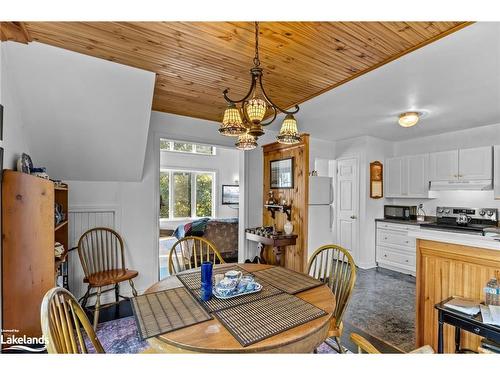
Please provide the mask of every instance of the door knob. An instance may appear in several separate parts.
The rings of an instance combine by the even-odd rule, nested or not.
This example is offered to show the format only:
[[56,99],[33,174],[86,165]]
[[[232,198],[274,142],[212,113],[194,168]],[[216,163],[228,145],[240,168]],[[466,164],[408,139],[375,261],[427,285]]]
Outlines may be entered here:
[[350,218],[352,219],[356,219],[356,216],[355,215],[351,215]]

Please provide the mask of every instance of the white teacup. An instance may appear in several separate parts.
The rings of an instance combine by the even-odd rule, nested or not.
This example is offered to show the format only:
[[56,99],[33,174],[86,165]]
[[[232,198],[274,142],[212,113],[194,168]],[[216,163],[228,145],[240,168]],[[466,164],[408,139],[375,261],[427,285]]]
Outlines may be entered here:
[[243,275],[241,271],[234,270],[230,270],[225,273],[225,277],[229,279],[239,281],[242,277]]

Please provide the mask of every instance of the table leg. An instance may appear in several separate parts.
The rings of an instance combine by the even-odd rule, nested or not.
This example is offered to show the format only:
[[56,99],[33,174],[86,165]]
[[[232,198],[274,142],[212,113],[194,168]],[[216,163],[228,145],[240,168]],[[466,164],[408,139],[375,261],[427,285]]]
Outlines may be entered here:
[[258,249],[260,252],[260,256],[262,264],[266,264],[268,263],[265,258],[264,255],[265,249],[265,245],[262,243],[258,242],[257,247],[258,245]]
[[439,311],[438,316],[438,353],[443,353],[443,318],[442,313],[443,312]]
[[460,335],[461,331],[460,327],[456,326],[455,329],[455,352],[458,353],[460,352]]
[[283,267],[284,266],[284,262],[283,249],[282,247],[273,247],[273,251],[276,259],[276,265]]

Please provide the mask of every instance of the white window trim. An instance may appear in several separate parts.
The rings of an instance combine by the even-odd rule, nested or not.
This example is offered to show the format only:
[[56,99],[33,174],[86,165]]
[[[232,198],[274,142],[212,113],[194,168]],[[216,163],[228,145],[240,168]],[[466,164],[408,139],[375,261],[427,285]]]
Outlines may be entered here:
[[[190,142],[168,139],[164,138],[160,138],[160,145],[161,141],[165,141],[170,143],[171,149],[169,150],[161,149],[161,145],[160,148],[160,152],[165,152],[181,154],[194,155],[207,156],[209,157],[218,155],[217,154],[217,147],[212,145],[208,144],[194,142]],[[190,144],[193,146],[193,151],[188,151],[174,150],[173,148],[173,144],[174,142]],[[212,154],[200,153],[194,151],[197,147],[198,145],[212,147],[213,151],[213,153]]]
[[[209,173],[213,175],[212,184],[212,215],[208,218],[213,218],[217,217],[217,188],[218,174],[217,170],[209,169],[193,169],[177,167],[168,167],[160,168],[160,173],[170,172],[169,181],[169,218],[164,218],[160,217],[160,222],[168,222],[193,220],[208,216],[196,216],[196,176],[199,174],[207,174]],[[172,176],[174,172],[186,172],[191,173],[191,217],[173,217],[174,198],[173,189],[173,180]]]

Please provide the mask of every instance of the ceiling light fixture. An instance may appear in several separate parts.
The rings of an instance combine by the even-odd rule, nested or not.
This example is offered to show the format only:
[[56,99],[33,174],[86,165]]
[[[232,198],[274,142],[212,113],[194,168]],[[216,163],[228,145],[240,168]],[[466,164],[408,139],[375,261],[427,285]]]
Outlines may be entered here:
[[[293,109],[288,111],[281,108],[272,102],[266,93],[262,81],[263,70],[260,66],[259,51],[259,23],[255,21],[255,55],[253,60],[254,66],[250,69],[251,79],[251,84],[248,93],[241,100],[234,100],[228,97],[229,89],[224,89],[223,94],[224,98],[228,105],[227,109],[225,110],[222,123],[219,129],[220,133],[225,136],[239,136],[236,148],[246,150],[254,149],[257,145],[257,138],[263,135],[264,131],[263,127],[272,123],[276,118],[278,111],[286,115],[279,134],[276,138],[278,142],[286,144],[300,143],[300,136],[297,129],[297,122],[293,115],[299,111],[299,106],[295,105]],[[267,114],[271,116],[270,120],[263,122]],[[237,104],[241,104],[241,108],[237,108]]]
[[398,122],[400,126],[405,127],[411,127],[417,124],[418,123],[420,114],[417,112],[406,112],[399,115],[399,118]]

